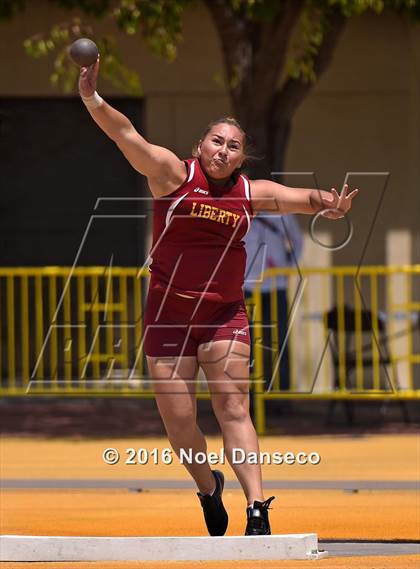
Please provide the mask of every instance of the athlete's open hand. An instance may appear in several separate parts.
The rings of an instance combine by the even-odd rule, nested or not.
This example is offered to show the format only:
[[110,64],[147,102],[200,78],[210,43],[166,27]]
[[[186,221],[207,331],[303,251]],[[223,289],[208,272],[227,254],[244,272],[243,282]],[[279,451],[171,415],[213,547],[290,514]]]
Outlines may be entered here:
[[81,67],[80,71],[79,82],[79,92],[82,97],[91,97],[96,90],[97,79],[99,71],[99,55],[97,61],[92,65],[88,67]]
[[330,197],[325,197],[325,193],[323,193],[322,200],[324,207],[324,211],[320,212],[322,216],[331,219],[338,219],[344,217],[345,213],[351,209],[352,203],[352,199],[358,194],[358,188],[349,193],[349,187],[346,183],[339,195],[334,187],[330,193]]

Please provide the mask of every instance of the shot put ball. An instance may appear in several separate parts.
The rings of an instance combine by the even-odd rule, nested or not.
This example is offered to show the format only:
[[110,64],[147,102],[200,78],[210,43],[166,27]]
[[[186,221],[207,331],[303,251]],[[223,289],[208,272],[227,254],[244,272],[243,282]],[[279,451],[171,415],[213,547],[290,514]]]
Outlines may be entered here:
[[71,44],[69,48],[69,54],[71,58],[78,66],[83,67],[87,67],[94,64],[97,60],[98,56],[98,49],[95,43],[91,40],[87,38],[80,38]]

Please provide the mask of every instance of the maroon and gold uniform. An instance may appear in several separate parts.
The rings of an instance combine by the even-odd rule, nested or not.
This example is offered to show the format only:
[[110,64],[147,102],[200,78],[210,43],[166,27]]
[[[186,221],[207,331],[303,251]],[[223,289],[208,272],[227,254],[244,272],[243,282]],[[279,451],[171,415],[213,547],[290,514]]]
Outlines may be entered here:
[[147,355],[195,355],[197,346],[202,343],[218,339],[233,339],[249,343],[249,331],[242,290],[246,261],[246,254],[243,239],[249,229],[253,213],[250,198],[250,184],[246,176],[238,175],[230,187],[224,188],[211,184],[203,173],[198,159],[186,160],[187,174],[185,182],[170,195],[154,200],[153,244],[150,254],[151,263],[150,267],[151,277],[146,313],[145,351]]

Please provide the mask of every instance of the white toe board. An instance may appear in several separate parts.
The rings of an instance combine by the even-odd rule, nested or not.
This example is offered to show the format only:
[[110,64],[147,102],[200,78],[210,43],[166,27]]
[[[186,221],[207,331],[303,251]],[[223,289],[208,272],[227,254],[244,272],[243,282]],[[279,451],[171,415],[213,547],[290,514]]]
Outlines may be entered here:
[[325,556],[327,552],[319,552],[317,534],[293,534],[288,535],[254,536],[193,537],[94,537],[38,536],[5,535],[0,537],[0,561],[127,561],[178,560],[258,560],[315,559]]

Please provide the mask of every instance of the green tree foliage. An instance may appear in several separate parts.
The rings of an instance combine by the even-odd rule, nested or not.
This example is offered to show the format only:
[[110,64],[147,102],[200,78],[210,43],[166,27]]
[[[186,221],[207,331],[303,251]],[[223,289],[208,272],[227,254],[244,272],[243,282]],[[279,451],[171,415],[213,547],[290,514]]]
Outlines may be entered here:
[[[54,25],[50,30],[43,30],[24,41],[24,49],[29,56],[36,58],[54,54],[54,69],[51,75],[51,83],[66,92],[74,90],[79,71],[69,59],[67,53],[68,45],[80,37],[89,37],[97,43],[101,56],[101,76],[128,94],[141,94],[140,80],[136,72],[130,70],[125,66],[119,53],[117,44],[113,37],[99,35],[94,28],[95,20],[108,19],[117,27],[129,35],[138,35],[156,55],[172,60],[177,56],[177,44],[182,40],[182,17],[186,8],[194,0],[121,0],[117,1],[105,0],[48,0],[53,4],[65,10],[77,10],[81,15],[66,22]],[[0,22],[10,20],[29,5],[29,0],[1,0],[0,5]]]
[[62,23],[53,26],[48,34],[40,33],[25,40],[24,47],[28,55],[37,58],[53,53],[55,54],[53,71],[50,78],[53,85],[61,88],[66,93],[74,91],[79,74],[79,69],[73,63],[68,56],[67,48],[72,42],[81,37],[88,37],[94,39],[101,55],[101,74],[104,79],[111,82],[120,89],[130,94],[137,95],[141,94],[141,87],[139,78],[136,72],[128,69],[124,64],[119,54],[115,40],[112,36],[97,36],[91,26],[83,24],[79,18],[73,18],[70,23]]
[[[224,61],[223,80],[230,97],[234,112],[250,132],[259,148],[268,159],[270,167],[281,167],[269,153],[274,147],[276,156],[283,156],[289,135],[291,118],[318,78],[327,68],[348,20],[370,12],[379,15],[388,10],[415,20],[420,21],[420,0],[201,0],[207,8],[218,33]],[[144,41],[155,54],[173,61],[183,34],[182,25],[184,12],[199,0],[48,0],[52,4],[68,10],[77,10],[79,17],[64,24],[58,24],[26,40],[24,47],[29,55],[36,57],[54,54],[54,68],[51,78],[54,84],[68,92],[74,89],[78,72],[67,56],[66,46],[79,37],[89,37],[95,40],[101,52],[101,75],[126,92],[133,94],[141,93],[140,81],[136,73],[125,67],[112,36],[102,37],[93,28],[98,19],[109,19],[115,27]],[[11,19],[24,9],[30,0],[1,0],[0,5],[0,21]]]
[[[329,25],[329,14],[336,9],[347,19],[371,11],[380,14],[385,10],[392,10],[420,20],[420,0],[295,0],[291,1],[284,0],[204,0],[213,13],[222,12],[237,20],[247,33],[250,43],[258,43],[264,30],[269,31],[274,22],[286,14],[286,5],[294,2],[299,16],[294,23],[296,30],[293,42],[288,46],[289,52],[285,62],[288,76],[310,82],[316,81],[314,63]],[[110,18],[121,29],[129,35],[140,35],[155,54],[173,60],[177,54],[177,46],[182,39],[182,15],[195,0],[48,0],[53,4],[68,10],[78,10],[89,19]],[[78,72],[67,62],[65,47],[79,37],[90,37],[97,42],[101,52],[104,77],[128,93],[140,93],[140,83],[136,74],[125,67],[118,52],[116,43],[111,36],[99,37],[91,25],[87,25],[78,18],[63,24],[54,25],[50,31],[43,30],[38,34],[26,40],[24,46],[28,55],[36,58],[53,53],[57,53],[51,78],[54,85],[61,86],[68,93],[73,87]],[[0,21],[9,20],[25,9],[30,0],[3,0],[0,4]],[[233,88],[240,82],[240,64],[228,70],[227,83]]]

